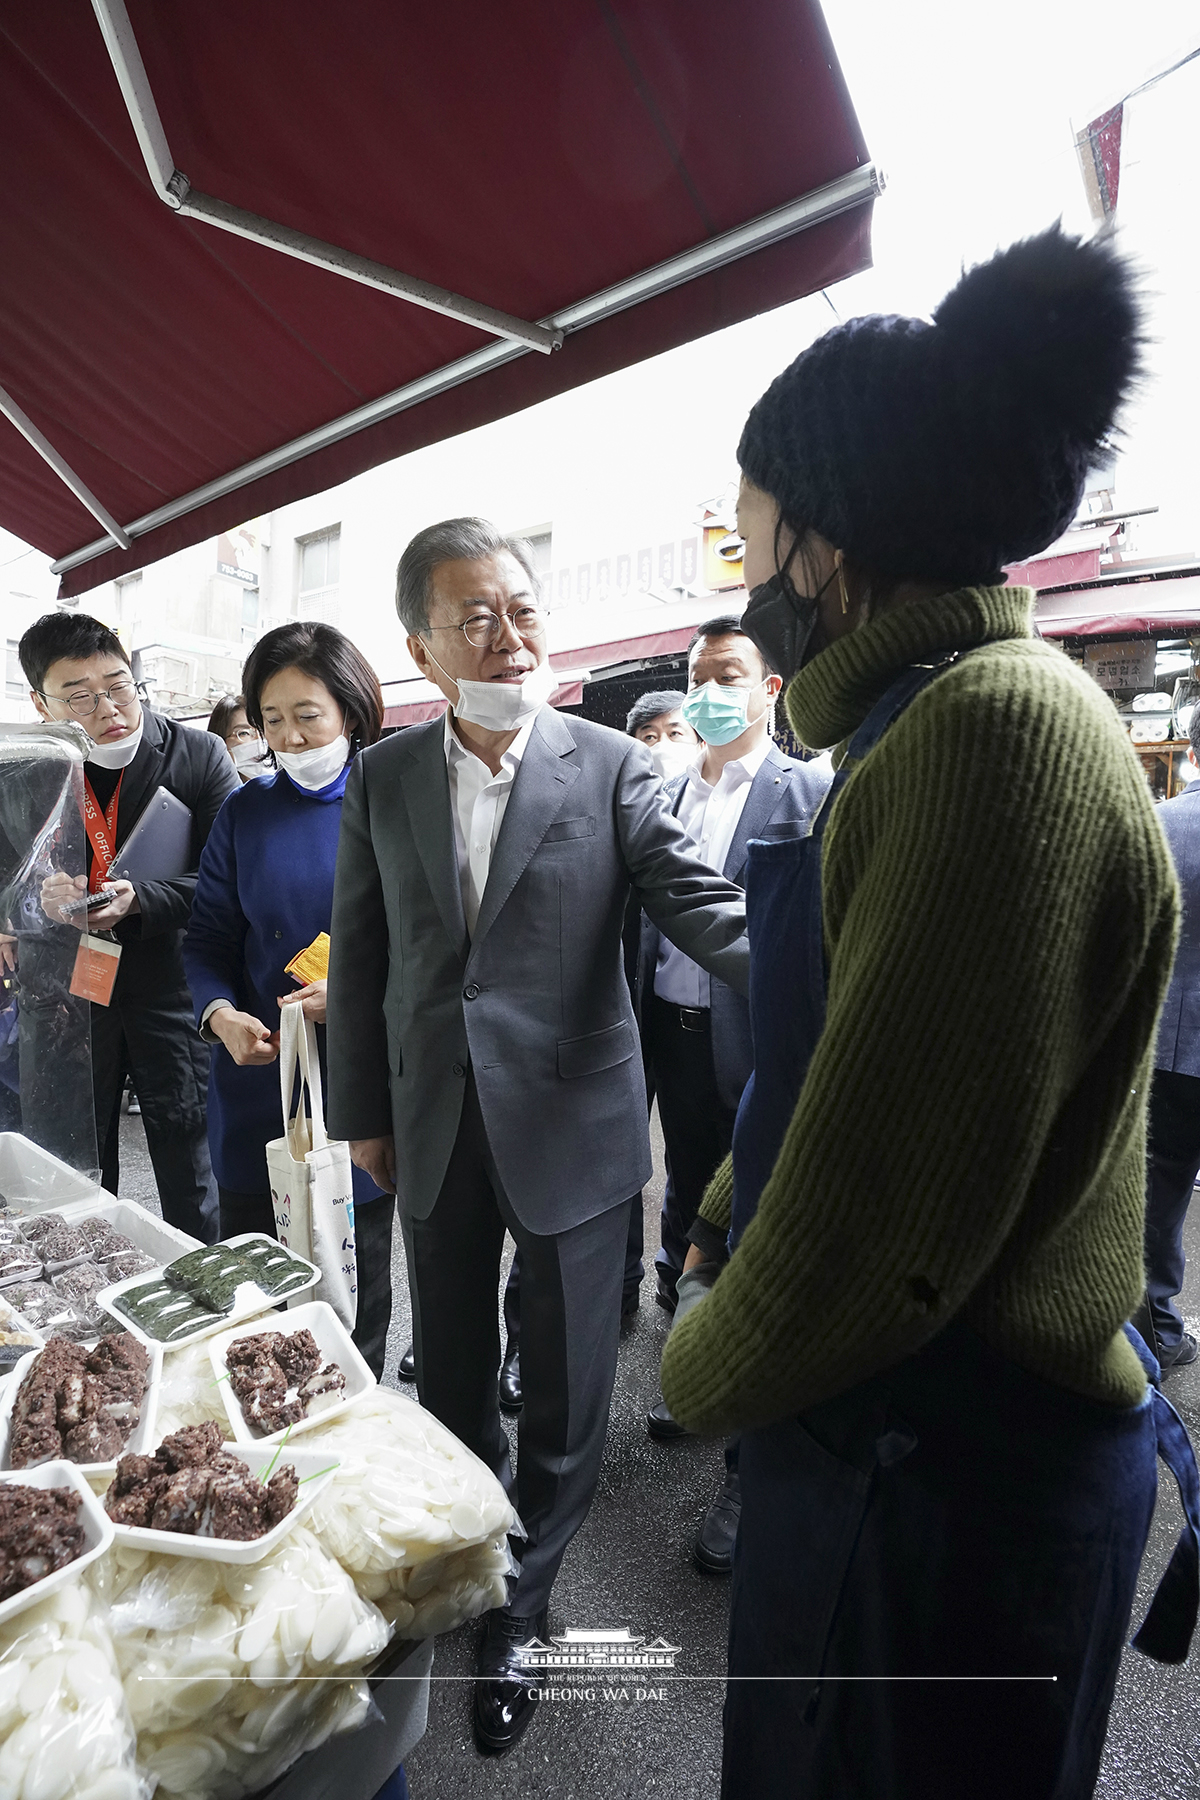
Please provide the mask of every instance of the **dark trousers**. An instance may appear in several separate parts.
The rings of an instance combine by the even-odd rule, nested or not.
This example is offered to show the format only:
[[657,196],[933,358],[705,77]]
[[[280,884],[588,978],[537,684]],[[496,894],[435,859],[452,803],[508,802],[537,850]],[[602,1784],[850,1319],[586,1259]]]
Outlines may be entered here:
[[695,1219],[709,1181],[730,1150],[736,1111],[723,1101],[717,1088],[709,1015],[671,1005],[650,992],[643,1005],[643,1029],[654,1080],[670,1174],[663,1200],[661,1243],[655,1262],[661,1281],[673,1292],[690,1246],[687,1234]]
[[1086,1399],[1025,1372],[955,1322],[912,1358],[793,1419],[743,1433],[740,1454],[743,1506],[735,1550],[721,1800],[941,1800],[1087,1800],[1093,1791],[1156,1490],[1156,1431],[1151,1405],[1120,1409]]
[[[639,1290],[644,1274],[644,1220],[641,1193],[632,1200],[626,1241],[622,1296],[623,1307]],[[520,1253],[518,1249],[514,1255],[504,1293],[503,1308],[507,1340],[504,1353],[506,1361],[519,1351],[520,1337]]]
[[167,1222],[208,1244],[215,1240],[218,1227],[218,1197],[207,1142],[206,1107],[210,1053],[178,999],[171,995],[160,1001],[146,1000],[120,1006],[91,1006],[93,1094],[103,1187],[115,1195],[118,1191],[120,1104],[127,1074],[133,1077],[163,1216]]
[[508,1442],[498,1410],[496,1376],[499,1353],[497,1290],[505,1229],[513,1236],[521,1255],[521,1350],[524,1399],[514,1499],[528,1536],[510,1606],[518,1616],[531,1616],[546,1606],[563,1554],[590,1509],[602,1458],[618,1350],[623,1254],[628,1232],[629,1200],[563,1233],[537,1236],[520,1223],[498,1177],[489,1148],[473,1080],[468,1077],[460,1127],[441,1190],[428,1218],[403,1220],[412,1309],[419,1400],[492,1469],[507,1487],[512,1485]]
[[1174,1302],[1183,1285],[1185,1266],[1183,1228],[1200,1163],[1200,1077],[1155,1068],[1151,1091],[1148,1128],[1148,1176],[1145,1233],[1147,1301],[1159,1349],[1170,1353],[1180,1344],[1184,1322]]
[[[378,1381],[382,1378],[392,1309],[391,1261],[393,1220],[395,1213],[395,1197],[387,1196],[354,1206],[358,1284],[357,1321],[351,1337]],[[274,1214],[269,1190],[247,1193],[220,1187],[220,1238],[224,1240],[253,1231],[275,1236]]]

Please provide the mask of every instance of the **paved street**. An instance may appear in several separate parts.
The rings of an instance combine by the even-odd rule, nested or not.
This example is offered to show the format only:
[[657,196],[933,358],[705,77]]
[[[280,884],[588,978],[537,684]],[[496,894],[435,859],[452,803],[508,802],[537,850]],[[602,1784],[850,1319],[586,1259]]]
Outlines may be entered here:
[[[656,1445],[644,1433],[644,1409],[657,1394],[657,1368],[668,1319],[652,1302],[653,1280],[647,1277],[641,1310],[623,1340],[605,1462],[599,1492],[587,1524],[572,1545],[555,1588],[550,1629],[622,1627],[681,1646],[676,1674],[719,1676],[724,1654],[728,1584],[702,1576],[690,1562],[690,1539],[723,1469],[719,1445],[709,1442]],[[662,1800],[708,1800],[718,1788],[721,1689],[719,1680],[675,1681],[659,1698],[637,1699],[637,1685],[628,1683],[628,1698],[547,1704],[516,1749],[503,1759],[482,1759],[472,1746],[469,1677],[477,1627],[469,1626],[438,1644],[428,1733],[407,1762],[413,1800],[470,1800],[491,1796],[518,1800],[620,1800],[648,1794]],[[1101,1800],[1196,1800],[1200,1793],[1200,1644],[1187,1667],[1167,1670],[1127,1650],[1120,1678],[1098,1794]],[[1181,1519],[1170,1476],[1164,1472],[1137,1618],[1172,1549]],[[135,1116],[122,1121],[122,1194],[157,1208],[140,1122]],[[1170,1377],[1165,1389],[1200,1443],[1200,1364]],[[1196,1206],[1189,1230],[1189,1278],[1183,1301],[1193,1329],[1200,1328],[1200,1214]],[[396,1361],[407,1340],[407,1292],[401,1259],[394,1270],[397,1301],[385,1378],[394,1383]],[[661,1193],[661,1155],[656,1133],[656,1178],[646,1195],[647,1259],[657,1243],[657,1209]]]

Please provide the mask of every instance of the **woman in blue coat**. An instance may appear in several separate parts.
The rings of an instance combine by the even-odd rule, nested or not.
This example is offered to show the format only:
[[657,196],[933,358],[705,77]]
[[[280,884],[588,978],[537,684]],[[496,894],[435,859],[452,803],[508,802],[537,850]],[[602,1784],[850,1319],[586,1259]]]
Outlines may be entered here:
[[[266,738],[278,772],[232,793],[218,815],[204,850],[183,955],[198,1026],[214,1047],[208,1094],[208,1138],[219,1189],[221,1238],[249,1231],[275,1232],[264,1146],[283,1133],[278,1072],[280,1007],[297,1003],[316,1024],[322,1070],[325,1074],[325,981],[298,987],[285,966],[330,925],[342,799],[353,755],[380,736],[383,711],[378,678],[346,636],[327,624],[295,621],[267,633],[252,650],[242,674],[247,718]],[[359,1275],[357,1344],[376,1375],[381,1375],[391,1308],[391,1237],[394,1201],[357,1169],[353,1170]]]

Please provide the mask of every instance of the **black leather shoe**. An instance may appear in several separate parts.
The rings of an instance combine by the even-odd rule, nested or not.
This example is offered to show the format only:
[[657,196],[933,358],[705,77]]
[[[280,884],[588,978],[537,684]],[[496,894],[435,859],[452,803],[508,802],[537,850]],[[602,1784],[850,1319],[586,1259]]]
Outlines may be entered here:
[[637,1287],[622,1296],[621,1317],[626,1320],[633,1317],[638,1312],[640,1304],[640,1291]]
[[477,1659],[473,1706],[473,1720],[477,1747],[493,1755],[511,1749],[526,1728],[537,1705],[537,1690],[543,1677],[541,1669],[524,1667],[516,1652],[533,1637],[545,1641],[548,1621],[547,1609],[534,1616],[518,1616],[503,1608],[487,1613]]
[[1160,1349],[1159,1354],[1160,1366],[1164,1374],[1168,1371],[1195,1363],[1200,1352],[1196,1338],[1185,1330],[1178,1344],[1170,1350]]
[[706,1572],[716,1575],[730,1575],[732,1568],[733,1550],[740,1518],[741,1503],[739,1475],[728,1471],[702,1523],[694,1545],[694,1556],[697,1563]]
[[677,1296],[673,1287],[664,1281],[663,1277],[659,1274],[656,1282],[655,1299],[656,1303],[670,1314],[674,1315],[677,1305]]
[[523,1393],[521,1383],[519,1360],[519,1351],[514,1351],[511,1355],[504,1357],[498,1381],[498,1398],[501,1411],[511,1415],[519,1414],[523,1407]]
[[405,1381],[415,1381],[416,1373],[414,1347],[411,1342],[399,1360],[398,1371],[399,1378]]
[[671,1414],[664,1400],[661,1399],[647,1411],[646,1422],[648,1434],[657,1441],[670,1441],[690,1435],[685,1427],[679,1424]]

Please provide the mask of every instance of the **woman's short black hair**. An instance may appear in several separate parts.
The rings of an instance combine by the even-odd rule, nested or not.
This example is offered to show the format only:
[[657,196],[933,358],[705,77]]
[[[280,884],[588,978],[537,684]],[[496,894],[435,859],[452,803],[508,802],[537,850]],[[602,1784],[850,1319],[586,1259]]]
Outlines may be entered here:
[[280,625],[261,637],[244,664],[242,681],[247,719],[261,733],[263,729],[261,694],[269,679],[291,666],[322,682],[345,712],[352,751],[377,742],[383,725],[383,699],[377,675],[353,643],[335,627],[321,622],[297,621]]
[[625,730],[628,735],[636,736],[639,731],[656,719],[670,713],[677,712],[684,702],[685,694],[675,691],[660,690],[646,693],[640,696],[628,713]]
[[129,667],[129,658],[117,635],[106,625],[92,616],[62,610],[42,615],[25,631],[18,644],[19,659],[26,678],[34,691],[41,693],[48,670],[56,661],[64,659],[81,660],[100,654],[117,657]]
[[245,711],[245,701],[242,694],[225,696],[216,703],[208,721],[207,730],[226,741],[234,718],[238,711]]

